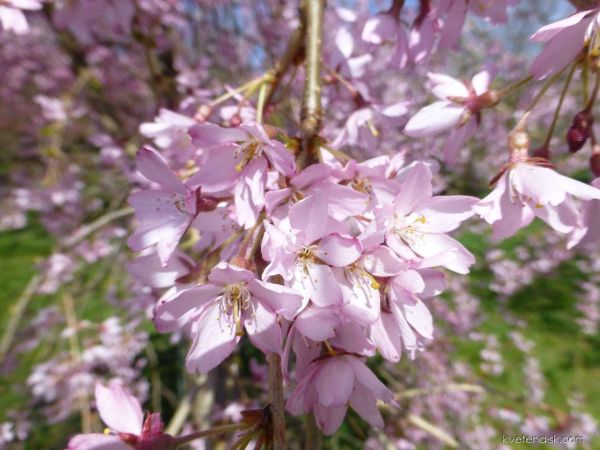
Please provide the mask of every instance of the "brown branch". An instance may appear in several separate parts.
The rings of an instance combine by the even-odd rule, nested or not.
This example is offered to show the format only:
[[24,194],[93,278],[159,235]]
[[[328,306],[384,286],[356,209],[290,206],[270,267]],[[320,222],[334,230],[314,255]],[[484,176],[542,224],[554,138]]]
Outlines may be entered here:
[[268,106],[272,102],[274,93],[275,93],[284,76],[295,60],[297,60],[303,48],[304,41],[304,37],[306,30],[305,21],[302,19],[300,26],[294,30],[288,42],[287,47],[284,53],[271,70],[269,74],[270,82],[269,88],[266,95],[265,106]]
[[268,370],[270,410],[272,418],[273,442],[273,450],[284,450],[287,448],[286,439],[285,411],[284,409],[283,380],[281,368],[281,356],[275,353],[271,353],[267,356],[268,364]]
[[301,117],[301,126],[305,139],[309,140],[316,136],[320,130],[322,114],[321,99],[321,90],[322,86],[321,69],[322,38],[323,32],[323,20],[325,5],[325,0],[307,0],[305,6],[306,28],[306,36],[305,81]]

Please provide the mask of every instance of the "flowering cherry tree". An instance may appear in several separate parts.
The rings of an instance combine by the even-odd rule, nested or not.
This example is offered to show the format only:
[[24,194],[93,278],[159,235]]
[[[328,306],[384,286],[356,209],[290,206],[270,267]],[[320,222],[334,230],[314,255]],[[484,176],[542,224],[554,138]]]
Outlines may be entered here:
[[[476,417],[485,416],[527,434],[582,434],[590,441],[596,430],[592,417],[573,406],[567,419],[555,412],[559,427],[552,429],[546,416],[521,416],[498,402],[483,400],[486,384],[473,382],[477,373],[500,375],[504,370],[497,336],[479,331],[479,301],[466,286],[489,264],[486,285],[498,303],[566,261],[578,265],[586,291],[578,305],[582,329],[593,336],[600,321],[597,260],[600,237],[600,147],[593,128],[600,77],[599,3],[595,1],[563,1],[550,18],[533,6],[529,19],[541,27],[529,38],[539,44],[531,54],[506,55],[480,30],[511,32],[510,16],[524,6],[517,0],[438,0],[253,2],[154,0],[0,0],[1,124],[10,173],[3,187],[1,228],[18,229],[40,222],[55,243],[17,302],[0,342],[0,366],[15,365],[19,347],[34,347],[42,340],[39,329],[57,327],[66,349],[34,367],[26,382],[35,401],[57,423],[78,413],[82,429],[62,443],[69,450],[209,448],[217,440],[232,448],[323,448],[323,440],[352,428],[358,441],[330,448],[495,448],[491,422],[472,424]],[[511,326],[505,337],[526,359],[525,378],[533,406],[546,413],[555,409],[544,403],[544,378],[522,322],[508,313],[499,320]],[[481,343],[481,367],[473,372],[453,355],[455,339]],[[59,306],[43,309],[24,332],[26,309],[37,294],[54,295]],[[15,430],[19,417],[0,417],[5,423],[0,449],[26,439],[29,430]],[[523,236],[535,250],[521,246],[515,251],[523,266],[504,255],[501,240]],[[98,291],[117,314],[85,313],[79,303],[92,302]],[[467,234],[492,237],[478,248],[464,243]]]

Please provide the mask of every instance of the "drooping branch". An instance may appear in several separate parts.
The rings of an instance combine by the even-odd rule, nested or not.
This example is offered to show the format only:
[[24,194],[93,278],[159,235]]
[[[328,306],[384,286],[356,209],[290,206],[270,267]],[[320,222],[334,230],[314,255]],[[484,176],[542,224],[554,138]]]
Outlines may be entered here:
[[292,65],[300,53],[303,47],[306,30],[306,24],[304,20],[302,20],[299,27],[295,29],[289,39],[285,52],[275,64],[269,74],[269,80],[270,82],[265,101],[265,106],[271,104],[273,96],[287,71]]

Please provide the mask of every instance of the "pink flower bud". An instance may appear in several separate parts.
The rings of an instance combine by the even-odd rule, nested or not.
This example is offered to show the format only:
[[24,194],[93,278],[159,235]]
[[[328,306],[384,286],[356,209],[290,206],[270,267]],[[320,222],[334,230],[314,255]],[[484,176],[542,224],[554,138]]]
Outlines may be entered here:
[[600,152],[595,152],[597,153],[593,153],[589,160],[590,168],[593,173],[596,177],[600,177]]
[[570,127],[567,133],[567,141],[570,152],[574,153],[580,150],[585,144],[589,138],[591,126],[593,122],[593,118],[589,112],[590,111],[583,110],[576,114]]

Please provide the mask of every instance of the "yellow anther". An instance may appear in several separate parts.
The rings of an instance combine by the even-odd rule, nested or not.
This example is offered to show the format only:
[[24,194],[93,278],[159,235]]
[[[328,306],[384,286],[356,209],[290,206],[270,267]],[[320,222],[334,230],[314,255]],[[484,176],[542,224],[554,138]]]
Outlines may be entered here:
[[335,356],[337,353],[333,348],[330,343],[326,340],[323,342],[326,348],[327,352],[329,356]]
[[367,121],[367,126],[372,134],[373,134],[373,136],[377,137],[379,136],[379,132],[376,127],[371,117]]

